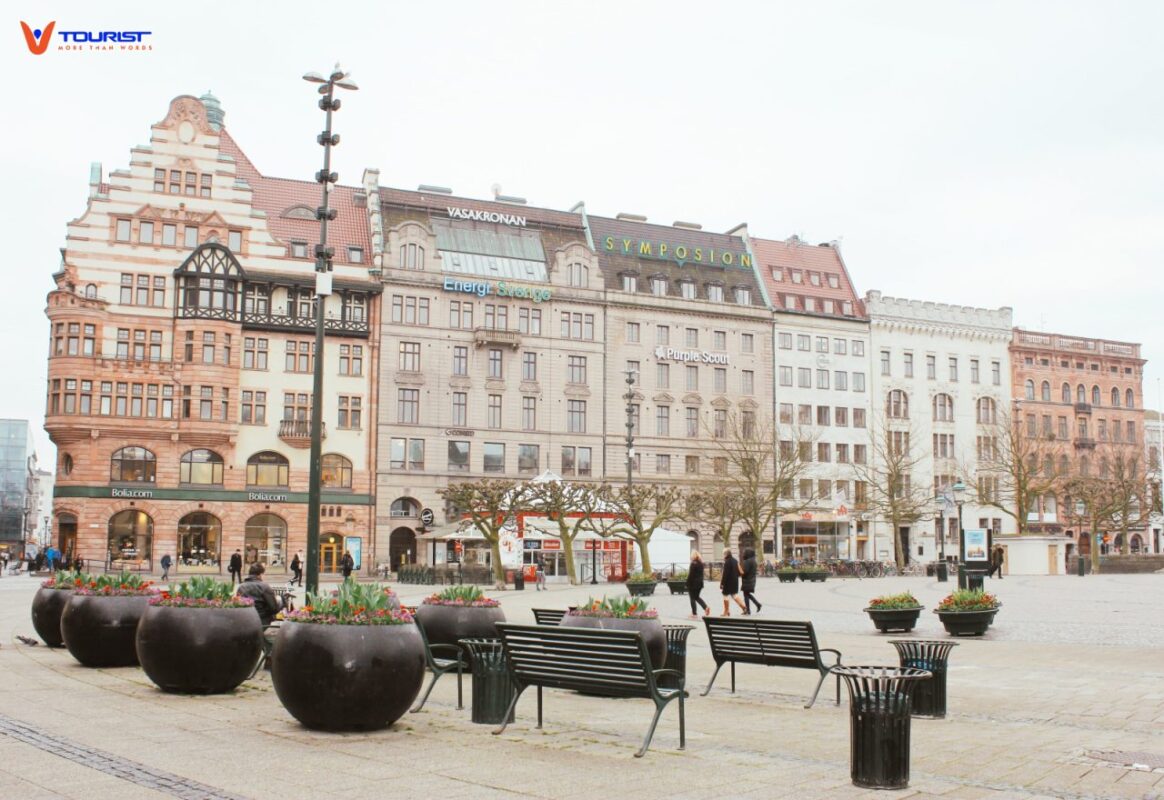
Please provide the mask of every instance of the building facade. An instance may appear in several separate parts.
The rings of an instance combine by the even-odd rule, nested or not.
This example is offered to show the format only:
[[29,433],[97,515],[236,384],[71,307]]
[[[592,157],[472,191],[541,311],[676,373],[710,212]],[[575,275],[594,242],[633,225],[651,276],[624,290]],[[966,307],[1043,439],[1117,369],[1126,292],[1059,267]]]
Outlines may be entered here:
[[[45,427],[59,451],[52,517],[55,541],[65,553],[114,568],[149,569],[168,552],[181,572],[220,572],[233,551],[281,570],[305,544],[315,308],[313,243],[318,239],[318,185],[263,176],[223,128],[223,112],[215,97],[177,97],[151,132],[149,144],[133,148],[129,165],[104,176],[95,164],[85,212],[71,223],[48,303],[51,342]],[[335,292],[326,299],[324,486],[321,559],[323,570],[334,570],[345,547],[359,552],[372,531],[373,383],[379,282],[369,280],[367,217],[359,188],[339,186],[332,193]]]
[[1148,411],[1145,415],[1145,455],[1149,481],[1152,510],[1148,523],[1149,539],[1152,552],[1164,554],[1164,508],[1162,504],[1162,459],[1164,455],[1164,422],[1159,411],[1152,412]]
[[[1056,472],[1066,484],[1073,476],[1105,478],[1109,461],[1132,454],[1140,454],[1139,468],[1144,475],[1145,416],[1143,406],[1143,364],[1138,344],[1015,329],[1011,349],[1015,419],[1029,436],[1039,435],[1063,444],[1056,452]],[[1031,529],[1069,537],[1068,553],[1090,554],[1091,539],[1079,531],[1093,528],[1085,514],[1078,514],[1073,506],[1062,502],[1065,494],[1062,490],[1045,494],[1029,522]],[[1142,524],[1131,535],[1130,547],[1143,552],[1153,545]]]
[[869,321],[835,242],[812,246],[795,236],[783,241],[752,239],[757,271],[765,285],[774,312],[775,362],[775,418],[789,453],[797,442],[802,468],[789,504],[798,511],[781,520],[776,554],[783,560],[873,559],[874,551],[866,521],[858,518],[854,504],[864,499],[864,485],[856,469],[869,461]]
[[14,561],[26,554],[26,545],[35,545],[38,522],[37,458],[28,420],[4,419],[0,421],[0,538],[0,551]]
[[[876,291],[866,293],[865,304],[871,323],[871,447],[884,447],[887,431],[910,452],[917,466],[908,481],[917,496],[934,498],[928,506],[920,507],[918,520],[901,528],[902,545],[909,561],[930,561],[942,554],[958,554],[958,521],[955,514],[939,512],[937,497],[959,481],[976,488],[980,470],[994,465],[994,444],[999,436],[998,425],[1007,418],[1011,395],[1008,347],[1012,336],[1012,309],[987,309],[887,297]],[[972,487],[961,510],[964,528],[990,529],[995,535],[1016,533],[1017,525],[999,509],[977,501]],[[878,560],[893,558],[892,533],[884,519],[873,519]]]

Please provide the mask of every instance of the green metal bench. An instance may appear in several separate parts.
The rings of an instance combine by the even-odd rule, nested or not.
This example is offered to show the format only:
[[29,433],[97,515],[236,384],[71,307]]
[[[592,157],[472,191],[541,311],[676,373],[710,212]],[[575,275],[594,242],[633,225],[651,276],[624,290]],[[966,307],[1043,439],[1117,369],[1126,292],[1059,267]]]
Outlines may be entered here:
[[[639,632],[551,626],[530,626],[500,623],[496,626],[502,641],[507,667],[515,688],[515,694],[506,715],[508,719],[525,689],[533,685],[537,687],[538,729],[542,727],[543,717],[542,687],[577,691],[588,695],[615,698],[643,697],[654,701],[656,708],[649,730],[635,757],[642,757],[648,750],[662,712],[669,702],[678,699],[680,748],[685,750],[685,729],[683,677],[671,669],[652,670],[650,656]],[[656,681],[661,676],[674,676],[678,688],[661,688]],[[507,728],[507,721],[492,733],[500,734]]]
[[427,669],[434,675],[427,689],[417,705],[411,709],[411,713],[420,712],[440,677],[455,670],[457,677],[457,710],[463,709],[463,672],[469,668],[462,658],[462,649],[459,645],[449,644],[429,644],[422,625],[417,620],[416,625],[421,635],[424,646]]
[[[758,620],[741,618],[705,617],[704,621],[716,668],[702,697],[709,693],[720,670],[725,663],[731,664],[732,693],[735,691],[735,664],[743,663],[817,670],[821,677],[806,708],[814,704],[824,681],[841,662],[841,653],[835,649],[819,648],[811,621]],[[825,664],[821,658],[821,652],[835,653],[835,664]],[[840,701],[840,677],[837,676],[837,705]]]
[[536,624],[553,626],[560,625],[566,611],[557,609],[536,609],[532,609],[535,618]]

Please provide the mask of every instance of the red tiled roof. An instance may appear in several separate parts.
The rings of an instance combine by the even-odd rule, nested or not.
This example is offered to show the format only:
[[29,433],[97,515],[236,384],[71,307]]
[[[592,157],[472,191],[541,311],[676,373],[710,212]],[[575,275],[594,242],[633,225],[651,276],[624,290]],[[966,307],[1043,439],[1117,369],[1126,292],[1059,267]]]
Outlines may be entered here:
[[[863,302],[856,292],[839,251],[833,245],[811,245],[794,237],[783,241],[752,238],[751,242],[755,259],[756,269],[764,283],[772,303],[778,311],[788,310],[784,301],[786,295],[835,301],[838,311],[832,316],[845,316],[840,313],[840,304],[846,301],[853,303],[853,317],[865,319],[867,315]],[[821,286],[815,286],[810,281],[808,272],[818,272],[821,276]],[[837,288],[829,287],[827,278],[829,274],[838,275],[839,284]],[[825,316],[822,311],[804,312],[802,299],[797,303],[801,312]],[[801,271],[801,283],[793,283],[792,271]],[[774,280],[773,270],[781,271],[784,280]]]
[[[273,236],[283,242],[302,241],[309,243],[308,252],[314,253],[314,244],[319,241],[319,222],[313,219],[286,218],[282,215],[289,209],[302,206],[314,213],[321,200],[321,188],[316,182],[266,177],[261,174],[225,129],[220,131],[220,150],[235,159],[237,176],[246,181],[253,190],[253,207],[267,213],[268,226]],[[337,219],[329,223],[329,245],[335,248],[335,262],[348,263],[348,245],[364,249],[364,264],[371,263],[371,247],[367,213],[366,208],[355,204],[355,195],[364,193],[362,187],[335,185],[330,194],[330,205],[337,210]]]

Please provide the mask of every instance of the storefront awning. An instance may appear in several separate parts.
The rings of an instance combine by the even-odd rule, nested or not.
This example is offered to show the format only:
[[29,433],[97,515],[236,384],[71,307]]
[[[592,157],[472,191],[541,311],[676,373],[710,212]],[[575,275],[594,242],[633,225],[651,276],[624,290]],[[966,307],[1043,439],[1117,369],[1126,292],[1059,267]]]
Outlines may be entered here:
[[424,533],[416,536],[416,540],[433,541],[456,540],[485,540],[480,530],[466,521],[429,529]]

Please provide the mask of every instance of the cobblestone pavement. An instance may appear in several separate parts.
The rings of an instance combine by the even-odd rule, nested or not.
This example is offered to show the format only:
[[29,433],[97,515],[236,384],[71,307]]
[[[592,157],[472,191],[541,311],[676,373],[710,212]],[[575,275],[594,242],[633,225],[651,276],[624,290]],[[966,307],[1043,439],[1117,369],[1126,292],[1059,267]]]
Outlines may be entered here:
[[[534,729],[535,699],[523,696],[514,726],[498,737],[456,710],[454,680],[442,678],[424,710],[379,733],[334,735],[305,731],[281,708],[266,672],[228,696],[186,697],[159,693],[137,668],[85,670],[64,651],[24,645],[15,636],[32,634],[28,607],[38,582],[27,578],[0,578],[0,798],[327,798],[594,798],[632,794],[637,798],[855,798],[888,795],[858,789],[849,782],[849,710],[831,703],[831,686],[811,711],[802,707],[816,680],[811,672],[740,665],[735,695],[724,675],[708,697],[698,697],[714,667],[701,626],[689,638],[688,749],[679,752],[675,709],[665,711],[650,752],[641,760],[632,758],[650,721],[651,703],[546,692],[544,730]],[[1118,798],[1164,800],[1164,690],[1164,575],[1012,578],[988,583],[1005,605],[984,639],[961,639],[951,658],[948,718],[913,720],[911,788],[888,796],[919,798]],[[890,664],[896,659],[887,637],[876,634],[861,610],[874,594],[910,589],[931,609],[950,586],[925,578],[889,578],[788,585],[761,579],[762,617],[813,620],[822,646],[839,648],[848,664]],[[507,592],[500,595],[509,620],[531,622],[533,607],[561,608],[585,600],[592,588],[622,595],[622,587],[552,587],[546,592]],[[653,601],[667,623],[688,622],[686,597],[659,594]],[[934,615],[925,612],[916,636],[945,637]],[[404,602],[420,601],[430,588],[401,586]]]

